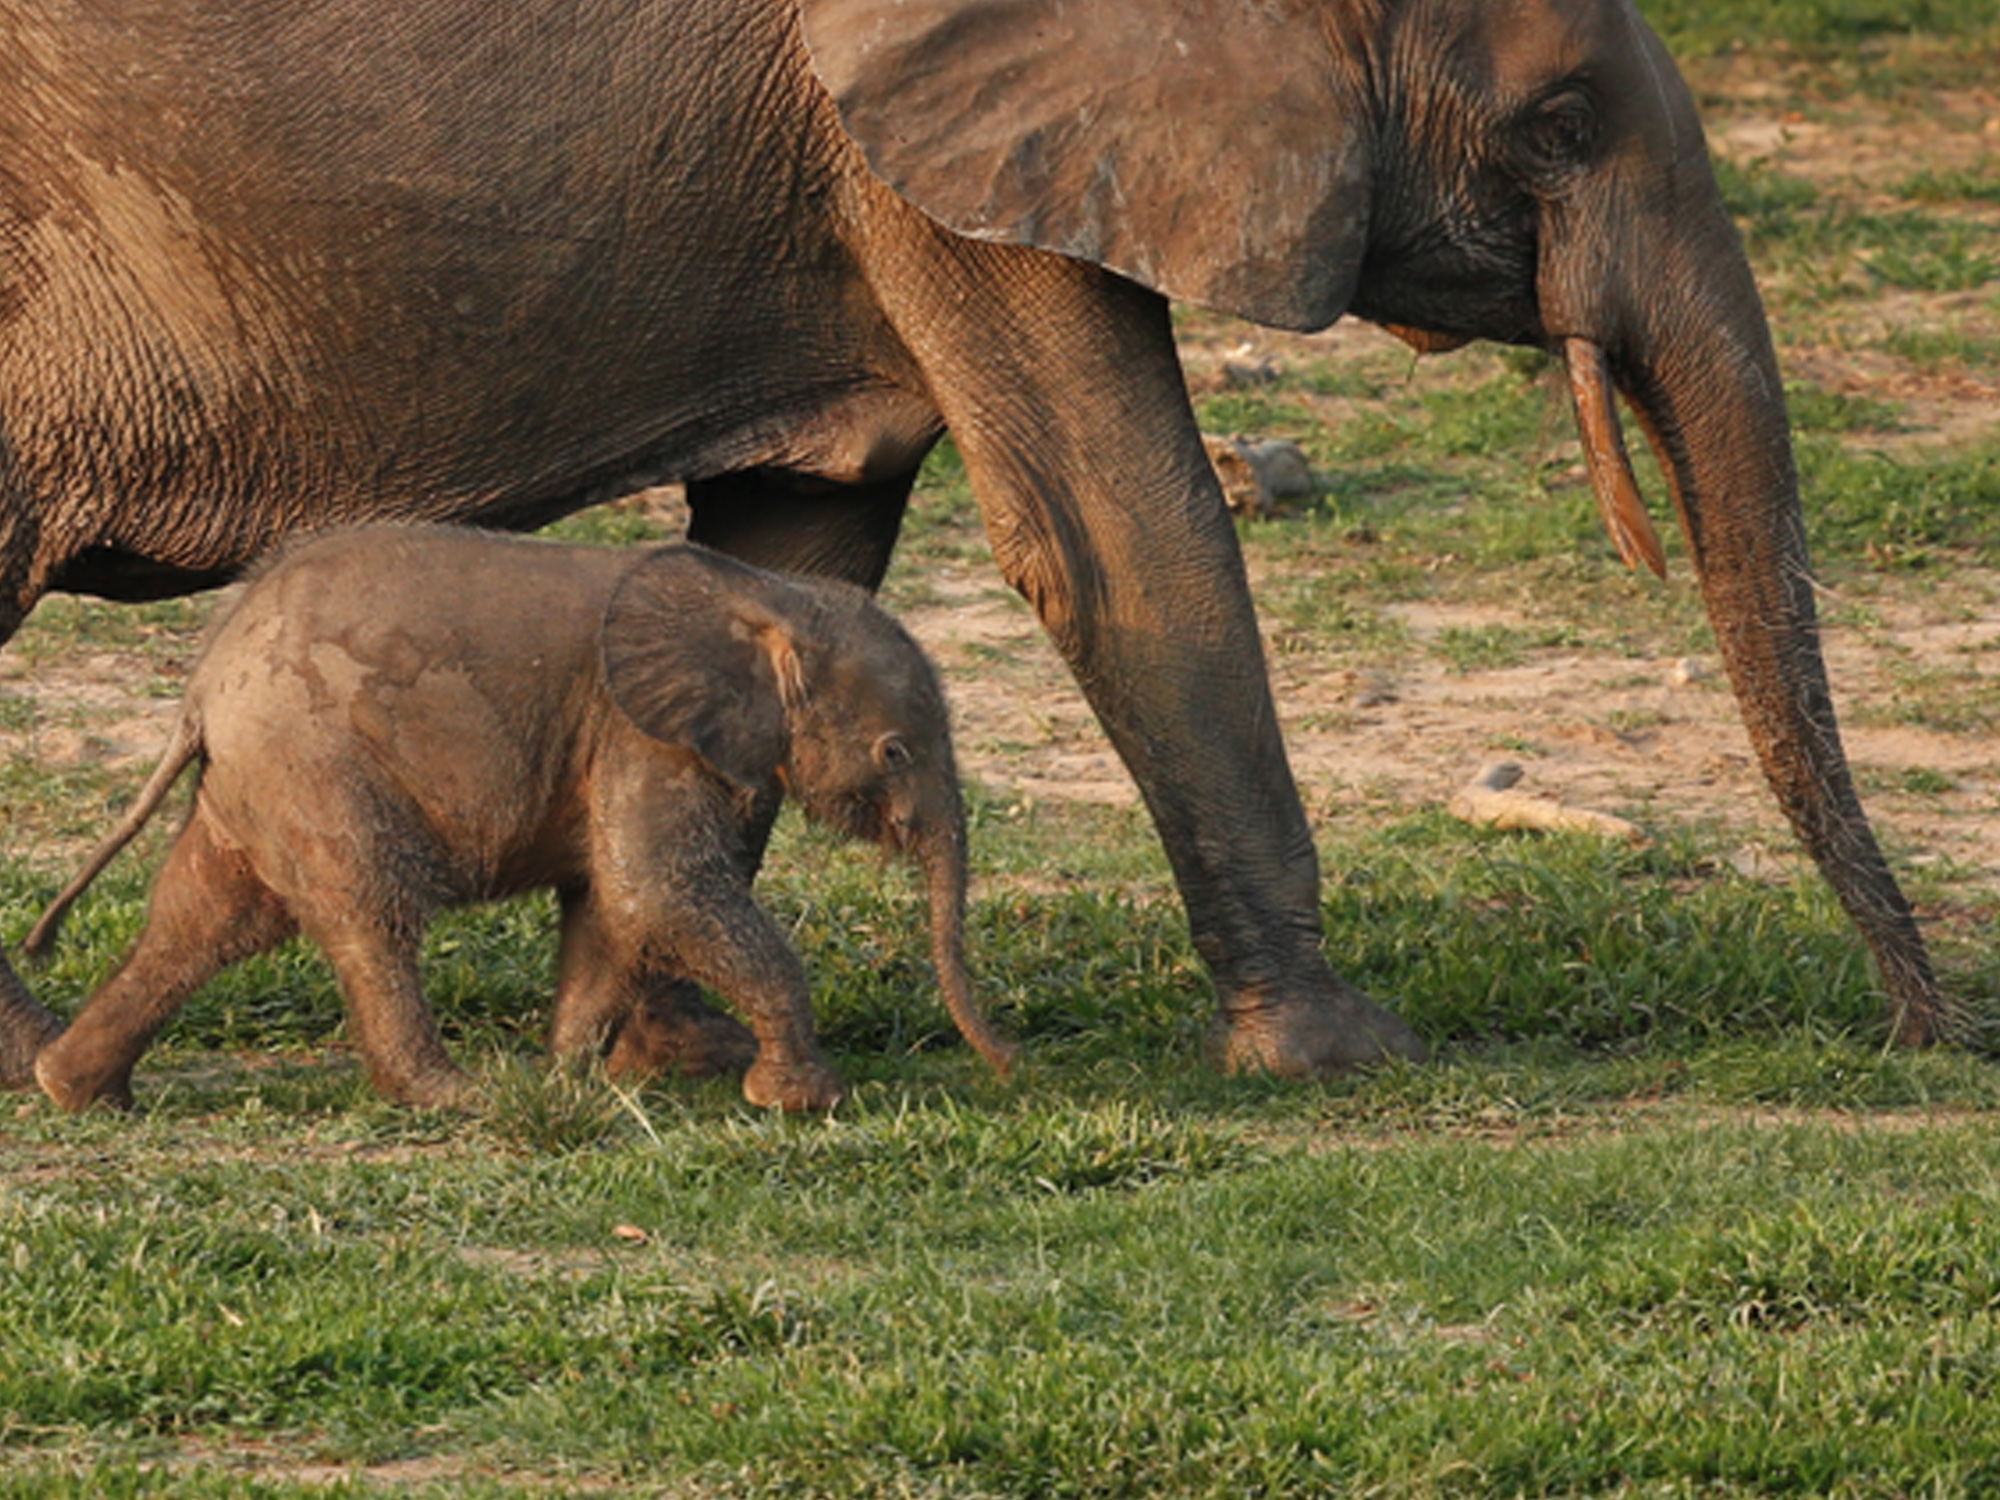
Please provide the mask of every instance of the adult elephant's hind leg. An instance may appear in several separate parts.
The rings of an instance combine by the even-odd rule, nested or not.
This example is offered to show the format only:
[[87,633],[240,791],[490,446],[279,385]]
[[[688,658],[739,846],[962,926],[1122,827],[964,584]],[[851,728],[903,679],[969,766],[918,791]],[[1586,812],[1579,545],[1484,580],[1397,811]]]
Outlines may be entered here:
[[1197,945],[1217,980],[1222,1013],[1217,1042],[1226,1065],[1301,1076],[1425,1053],[1407,1024],[1333,973],[1322,956],[1317,857],[1280,736],[1240,549],[1188,403],[1164,299],[1104,272],[1037,252],[938,237],[919,274],[876,289],[916,356],[964,456],[1001,569],[1037,610],[1138,784],[1170,856]]
[[[36,1083],[33,1066],[37,1053],[63,1030],[61,1021],[33,997],[4,952],[0,950],[0,1091],[31,1088]],[[32,546],[30,539],[16,534],[23,527],[26,500],[0,492],[0,509],[13,510],[13,516],[0,516],[0,565],[15,556],[25,558]],[[19,564],[12,571],[0,566],[0,646],[10,639],[26,614],[26,606],[20,601],[25,586],[11,574],[23,570]]]
[[276,946],[296,930],[288,911],[238,851],[219,846],[198,811],[176,842],[152,892],[146,926],[134,950],[117,971],[83,1006],[67,1031],[43,1048],[34,1062],[34,1075],[54,1102],[73,1113],[99,1103],[130,1108],[132,1068],[160,1030],[190,996],[224,967]]

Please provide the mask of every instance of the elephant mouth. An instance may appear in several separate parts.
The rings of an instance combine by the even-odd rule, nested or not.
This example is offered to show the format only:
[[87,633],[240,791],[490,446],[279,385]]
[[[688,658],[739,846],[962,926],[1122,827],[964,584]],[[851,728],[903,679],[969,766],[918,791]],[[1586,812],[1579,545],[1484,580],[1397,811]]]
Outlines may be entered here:
[[908,835],[900,823],[886,816],[881,808],[864,794],[837,794],[803,800],[803,809],[809,816],[841,838],[889,847],[895,852],[904,852]]
[[1384,323],[1379,326],[1403,342],[1420,355],[1449,352],[1475,341],[1471,336],[1445,332],[1397,323]]

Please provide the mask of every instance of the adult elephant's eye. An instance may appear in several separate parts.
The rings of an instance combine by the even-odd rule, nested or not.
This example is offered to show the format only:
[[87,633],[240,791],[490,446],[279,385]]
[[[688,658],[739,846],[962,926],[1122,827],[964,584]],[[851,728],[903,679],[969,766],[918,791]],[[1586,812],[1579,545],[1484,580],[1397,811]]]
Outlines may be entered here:
[[895,773],[908,768],[914,760],[914,755],[905,739],[890,731],[878,737],[873,746],[873,757],[878,768],[886,772]]
[[1580,88],[1568,87],[1542,97],[1525,110],[1518,127],[1517,150],[1521,164],[1529,175],[1544,180],[1558,178],[1586,164],[1594,152],[1600,136],[1600,120],[1594,100]]

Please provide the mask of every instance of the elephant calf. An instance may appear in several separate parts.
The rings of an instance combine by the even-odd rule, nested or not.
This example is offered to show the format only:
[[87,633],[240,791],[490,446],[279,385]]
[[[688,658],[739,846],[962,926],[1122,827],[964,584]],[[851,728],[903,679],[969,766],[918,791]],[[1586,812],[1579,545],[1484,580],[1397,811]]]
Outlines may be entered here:
[[[382,526],[335,533],[293,548],[252,582],[196,663],[166,755],[128,814],[30,934],[28,952],[46,953],[66,909],[149,818],[190,760],[203,762],[194,808],[154,887],[146,929],[126,962],[35,1060],[40,1084],[65,1109],[130,1102],[131,1068],[187,996],[221,969],[302,931],[324,948],[337,972],[356,1045],[377,1088],[414,1106],[461,1103],[468,1081],[449,1059],[418,983],[420,935],[436,909],[552,886],[560,895],[563,932],[550,1044],[558,1055],[607,1046],[614,1071],[657,1067],[661,1031],[690,1025],[741,1066],[750,1102],[802,1111],[835,1105],[844,1087],[817,1045],[805,977],[795,953],[750,893],[766,833],[786,792],[819,822],[914,856],[929,876],[934,957],[947,1004],[962,1033],[1003,1074],[1015,1053],[975,1010],[963,958],[966,834],[942,693],[916,643],[856,587],[772,575],[696,547],[610,549],[527,541],[447,528]],[[689,981],[709,985],[742,1011],[755,1039],[699,1004]]]

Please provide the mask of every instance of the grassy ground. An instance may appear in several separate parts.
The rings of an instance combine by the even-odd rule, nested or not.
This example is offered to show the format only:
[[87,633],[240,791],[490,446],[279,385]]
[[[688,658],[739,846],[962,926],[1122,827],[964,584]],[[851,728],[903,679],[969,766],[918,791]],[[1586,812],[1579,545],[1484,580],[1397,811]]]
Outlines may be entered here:
[[[546,902],[455,915],[434,932],[427,980],[458,1048],[490,1078],[489,1107],[470,1121],[387,1108],[352,1067],[324,963],[300,948],[232,971],[193,1003],[143,1070],[138,1118],[69,1120],[26,1098],[0,1104],[0,1497],[326,1493],[998,1496],[2000,1494],[2000,1069],[1979,1047],[1910,1056],[1881,1048],[1877,996],[1858,944],[1815,878],[1741,873],[1742,809],[1655,819],[1647,848],[1481,833],[1384,780],[1319,800],[1329,948],[1438,1044],[1436,1065],[1311,1086],[1217,1077],[1201,1061],[1209,994],[1149,830],[1130,806],[975,788],[976,964],[991,1009],[1034,1049],[1020,1081],[1000,1087],[956,1043],[926,977],[920,896],[906,876],[787,823],[765,889],[812,965],[824,1027],[857,1097],[830,1121],[758,1118],[723,1084],[627,1090],[533,1066],[554,954]],[[1649,5],[1701,90],[1787,360],[1829,616],[1859,670],[1850,722],[1915,729],[1985,775],[1871,761],[1866,788],[1896,829],[1994,812],[2000,687],[1978,653],[1916,649],[1896,625],[1911,613],[1990,627],[2000,594],[2000,382],[2000,129],[1869,166],[1857,142],[1993,96],[2000,41],[1989,3],[1671,3]],[[1650,663],[1708,649],[1693,597],[1617,570],[1534,361],[1476,351],[1420,369],[1388,350],[1297,346],[1272,381],[1201,381],[1207,425],[1298,437],[1327,478],[1314,505],[1243,529],[1281,681],[1430,668],[1459,678],[1585,654]],[[115,609],[62,600],[39,611],[0,687],[0,848],[56,852],[0,863],[0,932],[14,941],[144,769],[105,750],[145,706],[170,704],[207,602]],[[2000,985],[1993,862],[1938,856],[1913,833],[1893,837],[1957,1001],[1989,1016]],[[919,615],[993,579],[950,454],[937,459],[887,597]],[[36,988],[66,1009],[99,981],[138,925],[157,835],[104,878]],[[1844,158],[1729,149],[1767,120]],[[570,533],[630,540],[649,524],[629,507],[568,522]],[[1191,315],[1183,326],[1198,374],[1238,331]],[[1346,698],[1287,723],[1302,743],[1358,716]],[[953,670],[1001,673],[1013,651],[983,645]],[[1413,631],[1413,602],[1474,622]]]

